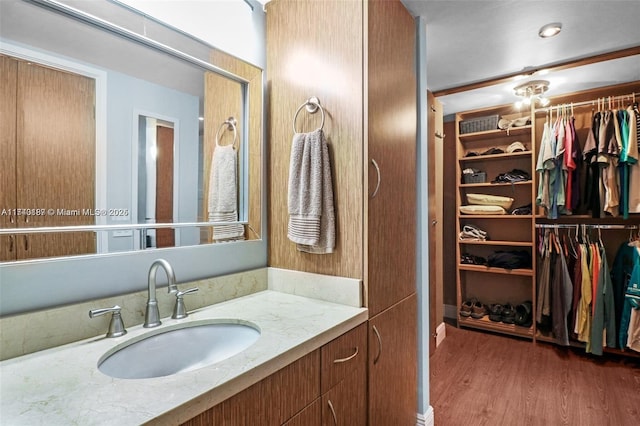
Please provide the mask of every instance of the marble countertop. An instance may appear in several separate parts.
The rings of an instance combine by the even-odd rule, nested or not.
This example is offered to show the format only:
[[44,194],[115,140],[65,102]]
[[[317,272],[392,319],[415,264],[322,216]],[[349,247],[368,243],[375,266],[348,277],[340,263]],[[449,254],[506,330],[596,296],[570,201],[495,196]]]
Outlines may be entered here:
[[[187,420],[257,382],[365,321],[368,315],[366,308],[360,308],[269,290],[260,292],[192,311],[188,318],[181,320],[163,319],[160,328],[148,329],[138,326],[130,328],[125,336],[114,338],[97,337],[0,362],[0,424],[23,425],[136,425],[155,420],[168,424],[178,424]],[[101,356],[113,348],[147,333],[155,333],[159,329],[184,323],[211,319],[238,320],[251,322],[259,327],[261,334],[256,343],[237,355],[208,367],[160,378],[128,380],[111,378],[97,370],[97,363]]]

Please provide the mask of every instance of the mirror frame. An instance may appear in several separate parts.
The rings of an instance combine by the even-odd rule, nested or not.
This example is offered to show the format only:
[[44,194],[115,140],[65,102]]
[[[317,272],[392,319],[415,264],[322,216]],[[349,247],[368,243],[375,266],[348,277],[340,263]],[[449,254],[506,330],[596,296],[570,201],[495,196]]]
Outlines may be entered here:
[[[159,257],[165,258],[172,263],[180,282],[188,281],[267,266],[267,249],[266,240],[262,234],[266,220],[266,207],[264,203],[265,160],[263,139],[264,131],[264,73],[260,68],[210,46],[209,63],[123,28],[125,37],[151,48],[158,48],[178,58],[241,82],[245,85],[247,114],[253,118],[247,125],[249,150],[248,182],[256,188],[251,191],[246,221],[242,221],[256,239],[225,244],[214,244],[75,256],[66,258],[46,258],[4,263],[0,264],[0,316],[42,309],[54,306],[138,291],[146,287],[146,275],[150,264]],[[99,27],[103,30],[119,26],[63,4],[49,0],[29,0],[28,2]],[[95,225],[85,227],[91,230],[124,230],[165,227],[170,228],[201,226],[213,226],[208,221],[194,223]],[[79,227],[68,227],[74,229],[54,228],[32,228],[12,229],[1,233],[72,232],[80,231]],[[157,21],[162,26],[172,31],[180,31]],[[86,20],[93,19],[93,23]]]

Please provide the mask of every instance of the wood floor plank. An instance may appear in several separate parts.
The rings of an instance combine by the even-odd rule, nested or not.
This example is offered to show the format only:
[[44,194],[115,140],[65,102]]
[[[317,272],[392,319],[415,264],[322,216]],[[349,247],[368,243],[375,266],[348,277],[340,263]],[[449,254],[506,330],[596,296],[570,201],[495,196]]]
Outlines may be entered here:
[[430,358],[430,386],[431,404],[434,409],[435,424],[439,426],[476,425],[583,426],[634,426],[640,424],[640,359],[610,355],[599,357],[582,353],[580,349],[561,348],[551,344],[540,343],[534,344],[530,341],[448,326],[446,330],[447,337]]

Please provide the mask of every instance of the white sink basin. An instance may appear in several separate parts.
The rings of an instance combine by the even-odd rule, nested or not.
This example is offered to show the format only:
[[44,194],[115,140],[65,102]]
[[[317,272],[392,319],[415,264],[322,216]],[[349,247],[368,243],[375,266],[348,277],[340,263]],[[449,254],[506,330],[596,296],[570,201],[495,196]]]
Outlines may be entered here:
[[257,326],[232,320],[220,320],[213,322],[198,322],[166,328],[146,334],[106,353],[98,362],[98,369],[105,374],[115,378],[134,379],[161,377],[194,370],[217,363],[241,352],[256,342],[260,334]]

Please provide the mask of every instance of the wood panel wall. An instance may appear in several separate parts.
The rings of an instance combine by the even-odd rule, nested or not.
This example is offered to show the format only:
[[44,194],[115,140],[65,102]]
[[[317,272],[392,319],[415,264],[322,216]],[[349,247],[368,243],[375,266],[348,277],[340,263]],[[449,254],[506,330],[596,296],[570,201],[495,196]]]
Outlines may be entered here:
[[[268,181],[269,266],[363,279],[362,237],[363,225],[363,3],[359,1],[335,2],[276,0],[267,4],[267,48],[268,132]],[[293,118],[297,108],[312,96],[318,97],[325,111],[326,118],[324,131],[328,139],[332,171],[336,220],[336,247],[334,253],[321,255],[298,252],[295,244],[287,238],[288,211],[287,200],[288,173],[293,132]],[[311,131],[317,127],[319,113],[312,117],[302,111],[296,124],[298,131]]]
[[[262,165],[264,156],[263,139],[263,85],[261,69],[219,50],[212,49],[210,56],[210,62],[221,68],[249,80],[247,97],[249,106],[248,141],[249,159],[249,198],[248,229],[245,233],[245,238],[249,240],[263,238],[267,236],[262,234]],[[215,92],[211,96],[217,96]]]
[[[16,107],[17,71],[17,61],[4,55],[0,55],[0,157],[0,228],[16,227],[15,217],[8,214],[2,214],[2,209],[16,208],[16,146],[15,142],[16,136]],[[1,235],[0,240],[0,261],[16,260],[15,243],[15,236]]]
[[[224,146],[234,144],[234,130],[229,130],[227,125],[223,125],[224,121],[233,116],[237,121],[236,127],[237,137],[236,144],[238,156],[238,161],[240,161],[242,151],[248,148],[242,146],[244,124],[242,90],[241,84],[213,72],[205,72],[204,126],[203,147],[203,199],[201,215],[204,221],[208,221],[209,180],[211,169],[212,159],[216,144],[216,133],[219,138],[219,145]],[[213,242],[213,234],[211,229],[207,237],[207,242]]]

